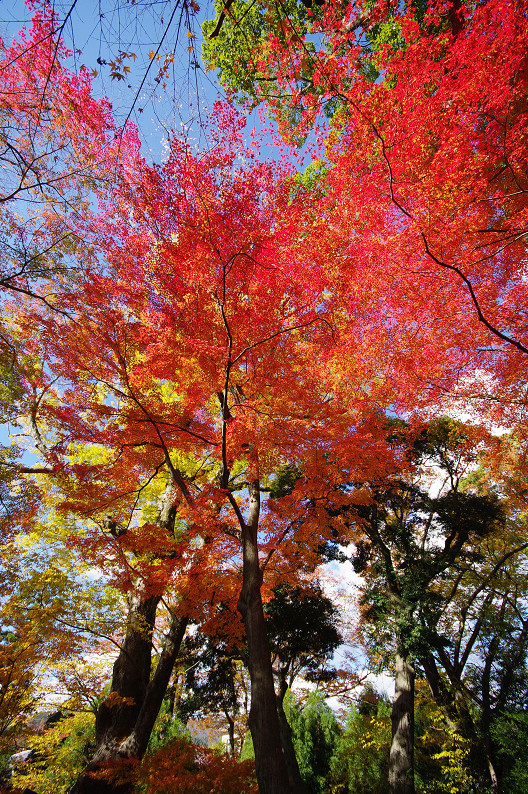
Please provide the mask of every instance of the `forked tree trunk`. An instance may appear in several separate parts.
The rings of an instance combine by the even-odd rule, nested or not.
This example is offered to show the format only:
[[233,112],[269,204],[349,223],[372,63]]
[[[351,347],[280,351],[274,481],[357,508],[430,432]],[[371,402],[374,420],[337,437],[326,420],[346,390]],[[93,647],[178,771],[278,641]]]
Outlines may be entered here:
[[[128,629],[119,655],[114,665],[111,692],[99,708],[96,719],[96,749],[93,757],[70,790],[70,794],[127,794],[135,789],[133,783],[112,784],[92,775],[101,771],[107,762],[130,758],[141,759],[146,750],[151,733],[162,703],[187,625],[187,619],[174,616],[155,671],[151,678],[152,634],[159,597],[155,596],[142,601],[137,599],[130,605]],[[128,699],[120,703],[121,698]]]
[[285,762],[282,749],[270,651],[261,596],[262,577],[258,556],[257,533],[260,499],[258,485],[251,485],[249,519],[242,532],[243,558],[243,584],[238,603],[238,609],[243,619],[247,638],[251,687],[251,703],[249,717],[249,725],[254,745],[256,772],[260,794],[289,794],[290,790]]
[[[141,759],[146,750],[151,733],[165,695],[186,628],[188,620],[173,614],[169,631],[164,640],[162,651],[155,671],[151,678],[152,640],[158,606],[161,600],[161,595],[145,596],[139,589],[130,599],[125,638],[114,666],[110,695],[101,703],[96,716],[96,749],[93,757],[70,790],[69,794],[129,794],[136,787],[131,783],[113,784],[92,776],[109,762],[132,758]],[[173,495],[174,479],[170,474],[158,517],[159,526],[172,537],[177,506]],[[116,526],[112,521],[113,526],[108,527],[111,533]],[[183,483],[182,494],[186,490]]]
[[389,768],[389,794],[414,794],[414,691],[415,671],[409,662],[407,652],[399,645],[396,655],[395,693],[391,712],[392,734]]
[[154,725],[159,713],[182,642],[188,622],[188,618],[173,616],[169,632],[165,638],[161,654],[156,669],[149,682],[142,705],[133,730],[121,744],[119,748],[120,757],[141,759],[146,751]]
[[[153,596],[143,600],[140,595],[134,595],[129,606],[126,635],[118,657],[114,664],[110,696],[104,700],[99,707],[96,719],[96,747],[122,740],[132,730],[142,705],[150,678],[151,664],[152,637],[159,597]],[[119,704],[121,697],[125,701]]]

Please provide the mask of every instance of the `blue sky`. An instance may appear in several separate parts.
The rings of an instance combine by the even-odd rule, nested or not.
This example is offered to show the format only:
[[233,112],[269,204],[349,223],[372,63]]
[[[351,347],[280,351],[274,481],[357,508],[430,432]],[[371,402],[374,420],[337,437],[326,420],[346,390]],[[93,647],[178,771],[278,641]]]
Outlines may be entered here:
[[[188,2],[181,0],[175,8],[173,0],[136,1],[133,5],[123,0],[77,0],[54,0],[53,4],[60,22],[68,17],[62,33],[65,44],[75,52],[68,67],[74,69],[84,65],[98,73],[94,79],[93,92],[96,97],[107,96],[112,103],[115,120],[121,126],[129,117],[140,129],[144,156],[155,161],[163,159],[167,134],[172,131],[185,135],[193,146],[199,147],[205,144],[203,125],[216,100],[226,98],[213,72],[206,72],[201,63],[201,22],[216,15],[212,2],[205,2],[197,13],[186,10]],[[3,0],[0,4],[0,35],[9,42],[31,18],[31,11],[22,0]],[[131,68],[124,80],[111,79],[109,62],[122,52],[135,54],[135,58],[125,57],[121,64]],[[167,73],[167,84],[165,89],[155,81],[157,70],[168,52],[174,52],[174,61]],[[247,133],[261,126],[258,112],[254,111],[248,118]],[[266,157],[274,157],[274,148],[270,136],[265,136]],[[156,52],[159,46],[159,59],[152,64],[149,53]]]
[[[202,22],[217,16],[212,0],[199,1],[199,9],[196,13],[189,10],[193,0],[75,0],[50,0],[60,24],[65,21],[62,36],[65,43],[74,53],[67,66],[73,70],[83,65],[97,72],[92,86],[95,98],[106,96],[112,103],[115,121],[119,126],[129,119],[138,126],[142,143],[142,152],[148,161],[158,162],[165,157],[168,133],[174,132],[185,137],[195,149],[207,147],[204,125],[215,101],[227,99],[213,71],[206,71],[201,63]],[[7,42],[15,36],[23,25],[30,22],[32,13],[23,0],[0,0],[0,36]],[[248,114],[246,132],[248,144],[252,130],[256,130],[261,145],[260,156],[272,160],[281,156],[268,130],[271,124],[269,117],[262,122],[262,110],[255,110]],[[131,68],[124,80],[112,79],[110,62],[120,53],[134,53],[135,58],[125,57],[121,64]],[[174,52],[174,61],[167,73],[166,87],[156,82],[156,74],[167,53]],[[292,158],[296,168],[303,168],[312,160],[306,149],[300,167],[298,163],[299,151]],[[148,53],[157,52],[161,60],[151,60]]]
[[[116,122],[121,125],[129,117],[139,127],[144,147],[156,161],[163,156],[163,142],[169,130],[182,130],[199,144],[202,124],[216,99],[224,97],[216,82],[214,73],[206,73],[199,63],[201,20],[215,13],[210,2],[197,14],[188,14],[179,8],[174,12],[172,0],[144,4],[140,1],[134,5],[117,0],[93,0],[76,4],[66,22],[63,32],[64,41],[75,53],[69,65],[73,70],[83,65],[98,72],[94,80],[94,96],[108,96],[112,104]],[[31,17],[31,12],[22,0],[4,0],[0,5],[0,34],[8,42]],[[111,79],[109,63],[121,52],[135,54],[136,58],[124,58],[121,65],[130,67],[130,72],[124,80]],[[175,51],[174,63],[168,73],[167,88],[163,89],[155,82],[156,72],[168,51]],[[69,0],[53,2],[60,22],[64,20],[73,5]],[[152,64],[148,53],[156,51],[165,33],[165,38],[158,52],[162,59]],[[188,51],[190,45],[195,44],[195,52]],[[194,34],[196,39],[189,38],[188,33]]]

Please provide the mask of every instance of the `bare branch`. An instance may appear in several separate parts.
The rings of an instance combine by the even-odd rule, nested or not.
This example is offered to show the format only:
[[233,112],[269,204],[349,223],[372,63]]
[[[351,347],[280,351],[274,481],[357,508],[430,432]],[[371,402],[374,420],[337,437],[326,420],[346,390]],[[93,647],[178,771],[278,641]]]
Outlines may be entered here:
[[490,332],[505,342],[515,347],[523,353],[528,354],[528,348],[524,346],[521,342],[505,334],[490,323],[483,313],[480,305],[474,291],[472,283],[459,267],[442,261],[431,252],[427,239],[423,231],[421,235],[424,242],[426,253],[436,264],[457,274],[467,287],[478,316],[480,322],[484,324]]

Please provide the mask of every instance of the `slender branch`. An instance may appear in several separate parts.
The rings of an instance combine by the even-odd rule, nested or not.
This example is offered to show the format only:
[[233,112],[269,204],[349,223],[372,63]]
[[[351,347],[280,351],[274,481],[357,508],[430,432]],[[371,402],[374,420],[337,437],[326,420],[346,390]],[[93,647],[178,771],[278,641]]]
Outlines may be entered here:
[[369,123],[375,135],[381,143],[382,149],[382,154],[389,172],[389,187],[392,201],[400,210],[405,216],[411,220],[414,220],[413,216],[410,214],[396,198],[394,192],[394,181],[391,163],[386,152],[386,145],[384,139],[373,122]]
[[436,264],[457,274],[467,287],[476,310],[480,322],[484,324],[490,332],[505,342],[515,347],[523,353],[528,354],[528,348],[524,346],[521,342],[503,333],[490,323],[483,313],[474,291],[472,283],[459,267],[442,261],[431,252],[427,239],[423,231],[421,235],[424,242],[426,253]]
[[77,0],[73,0],[73,1],[62,23],[57,30],[58,35],[55,43],[53,55],[52,63],[48,72],[45,84],[42,92],[41,101],[38,114],[40,118],[48,86],[51,79],[52,72],[55,65],[60,41],[60,37],[77,3]]
[[220,13],[217,23],[214,29],[210,35],[209,34],[209,39],[212,39],[218,36],[220,32],[224,22],[226,15],[234,1],[235,0],[226,0],[223,8]]
[[232,362],[233,365],[237,363],[240,359],[244,357],[246,353],[258,346],[263,344],[281,335],[297,330],[308,327],[316,322],[320,321],[327,325],[333,331],[331,324],[324,318],[320,317],[317,317],[305,323],[293,326],[283,329],[248,346],[242,350],[240,354],[235,357]]
[[73,322],[76,322],[72,316],[67,312],[58,308],[52,304],[44,297],[34,292],[28,288],[18,287],[8,282],[8,279],[0,279],[0,286],[4,287],[5,289],[20,293],[39,301],[46,305],[50,310],[67,318]]
[[[277,548],[282,542],[293,527],[289,526],[284,529],[276,543],[275,547],[270,550],[261,566],[262,574],[265,571],[273,555],[277,550]],[[261,492],[264,489],[260,488]]]
[[145,83],[151,68],[154,63],[167,35],[179,5],[179,0],[177,0],[166,27],[159,42],[156,50],[152,58],[149,63],[144,75],[139,86],[129,111],[123,125],[123,129],[125,128],[129,120],[138,99]]
[[490,604],[496,592],[492,590],[487,596],[481,606],[481,613],[474,623],[473,629],[469,639],[468,640],[461,658],[457,662],[460,672],[462,672],[468,660],[478,636],[485,617],[483,613],[486,606]]
[[499,559],[490,572],[480,583],[466,604],[468,608],[472,605],[477,597],[497,574],[508,559],[523,551],[528,548],[528,542],[527,542],[515,548],[510,550],[504,554]]
[[16,464],[2,463],[2,466],[6,466],[14,469],[18,472],[22,474],[56,474],[57,470],[52,468],[46,467],[31,467],[21,466]]

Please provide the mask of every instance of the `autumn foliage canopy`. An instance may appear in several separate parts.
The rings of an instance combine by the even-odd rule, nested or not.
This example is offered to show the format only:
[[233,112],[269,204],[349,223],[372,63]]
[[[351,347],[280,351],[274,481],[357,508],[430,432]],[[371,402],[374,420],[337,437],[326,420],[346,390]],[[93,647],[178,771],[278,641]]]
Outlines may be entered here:
[[[523,513],[526,422],[528,162],[528,21],[526,3],[501,0],[465,5],[457,2],[325,4],[301,12],[257,7],[263,25],[251,31],[235,24],[238,6],[222,21],[206,51],[230,89],[266,104],[284,149],[307,140],[312,163],[300,171],[294,154],[267,162],[254,138],[248,143],[244,115],[229,102],[216,102],[199,152],[173,132],[163,164],[153,165],[143,156],[136,127],[116,128],[108,102],[94,99],[88,71],[67,71],[56,16],[38,3],[31,30],[0,51],[1,212],[1,284],[5,292],[1,367],[6,418],[18,421],[32,450],[6,453],[1,485],[6,494],[5,555],[13,554],[15,530],[45,536],[43,526],[56,523],[65,548],[98,571],[123,601],[113,640],[121,648],[109,695],[99,709],[91,774],[124,759],[133,766],[144,753],[188,623],[246,644],[252,691],[249,719],[261,792],[288,792],[293,773],[283,758],[263,605],[278,583],[308,589],[330,545],[361,547],[366,533],[374,549],[377,529],[372,512],[380,495],[425,475],[417,450],[431,421],[450,412],[471,417],[472,428],[457,437],[459,459],[471,466],[485,454],[489,472],[508,468],[517,517]],[[196,765],[193,789],[215,773],[215,759],[181,744],[179,774]],[[126,660],[142,653],[141,692],[131,698]],[[12,614],[15,585],[3,604],[6,623]],[[217,774],[245,778],[247,770],[233,766]],[[91,791],[88,772],[73,791]],[[225,52],[245,29],[245,45]],[[506,444],[495,431],[498,425],[512,434]],[[398,654],[406,661],[409,652],[397,638]],[[170,767],[169,750],[156,758]]]

